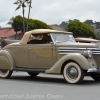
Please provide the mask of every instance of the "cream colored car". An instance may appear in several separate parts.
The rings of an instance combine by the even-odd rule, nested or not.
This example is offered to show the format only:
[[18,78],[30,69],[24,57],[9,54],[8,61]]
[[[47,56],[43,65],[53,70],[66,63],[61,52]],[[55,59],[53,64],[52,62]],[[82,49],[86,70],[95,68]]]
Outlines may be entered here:
[[6,78],[10,77],[13,71],[24,71],[28,73],[30,75],[34,77],[40,73],[55,74],[63,74],[65,80],[69,83],[79,83],[83,81],[84,76],[88,74],[89,75],[94,79],[98,81],[99,79],[100,81],[100,67],[99,69],[100,63],[99,58],[100,51],[98,47],[98,45],[94,44],[80,43],[76,43],[72,33],[70,32],[60,31],[45,29],[37,29],[25,33],[21,40],[19,42],[17,41],[14,43],[9,44],[3,47],[0,51],[0,77],[2,78]]

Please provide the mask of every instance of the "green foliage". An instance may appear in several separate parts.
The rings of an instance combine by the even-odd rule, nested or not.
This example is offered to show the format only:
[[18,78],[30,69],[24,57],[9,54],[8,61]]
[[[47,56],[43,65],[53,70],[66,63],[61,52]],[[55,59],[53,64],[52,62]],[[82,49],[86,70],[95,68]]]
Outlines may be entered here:
[[91,25],[93,24],[93,20],[87,20],[83,23],[85,23],[90,26]]
[[97,33],[97,39],[100,40],[100,33]]
[[80,21],[78,19],[74,19],[74,20],[69,19],[68,21],[64,21],[59,25],[61,26],[65,28],[66,28],[69,23],[75,21]]
[[68,23],[64,21],[59,25],[61,26],[65,28],[66,28]]
[[12,26],[16,32],[19,31],[23,31],[23,20],[21,16],[16,16],[13,20]]
[[39,29],[53,29],[45,23],[41,21],[37,20],[29,19],[29,25],[28,30]]
[[[19,31],[23,31],[23,16],[22,18],[19,14],[18,16],[11,18],[9,22],[7,23],[10,24],[12,27],[12,29],[13,27],[16,32]],[[28,31],[36,29],[53,29],[45,23],[41,21],[37,20],[29,19],[29,23]],[[25,26],[26,28],[27,22],[28,19],[27,18],[24,18]]]
[[96,38],[96,34],[93,29],[88,26],[87,24],[77,21],[74,21],[70,22],[67,26],[67,30],[73,32],[74,37],[89,37]]
[[94,23],[96,27],[96,29],[100,29],[100,22],[96,22]]

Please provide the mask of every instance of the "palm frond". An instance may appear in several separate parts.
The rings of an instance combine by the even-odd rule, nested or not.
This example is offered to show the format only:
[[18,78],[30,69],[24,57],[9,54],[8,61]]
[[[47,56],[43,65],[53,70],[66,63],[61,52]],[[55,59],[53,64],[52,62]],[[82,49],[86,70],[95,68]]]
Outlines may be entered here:
[[20,9],[21,5],[17,5],[19,6],[14,10],[16,10]]
[[17,1],[12,4],[17,4],[15,5],[19,4],[19,1]]
[[31,6],[30,5],[31,1],[28,1],[27,4],[31,9],[33,7]]
[[12,25],[14,18],[15,17],[12,17],[7,24]]
[[9,22],[6,24],[11,25],[12,25],[12,22]]
[[22,4],[23,2],[23,0],[19,0],[19,3]]

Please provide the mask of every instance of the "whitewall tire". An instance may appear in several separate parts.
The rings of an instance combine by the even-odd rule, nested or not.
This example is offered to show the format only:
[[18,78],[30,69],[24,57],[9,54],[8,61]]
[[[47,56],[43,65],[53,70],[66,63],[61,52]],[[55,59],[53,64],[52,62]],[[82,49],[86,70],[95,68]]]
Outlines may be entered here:
[[0,69],[0,77],[3,78],[8,78],[12,75],[12,71],[7,69]]
[[81,68],[80,67],[77,63],[73,62],[70,62],[66,64],[63,71],[63,75],[65,80],[69,83],[78,83],[82,82],[83,79],[85,74],[85,71]]

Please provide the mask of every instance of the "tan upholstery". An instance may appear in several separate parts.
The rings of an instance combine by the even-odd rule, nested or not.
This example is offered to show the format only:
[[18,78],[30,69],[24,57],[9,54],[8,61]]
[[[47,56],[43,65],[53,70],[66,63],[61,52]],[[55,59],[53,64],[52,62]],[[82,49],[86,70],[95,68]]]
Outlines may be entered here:
[[42,40],[49,40],[50,42],[51,38],[51,37],[46,34],[44,34]]

